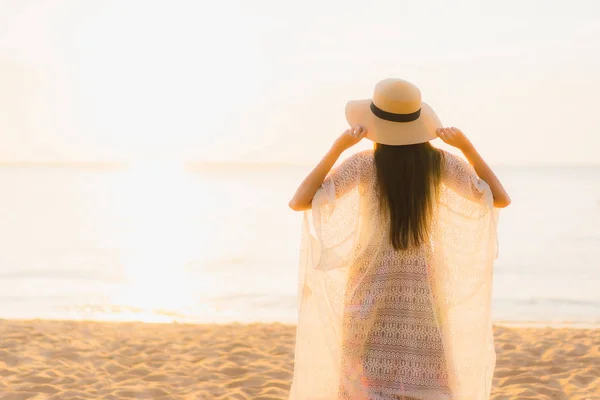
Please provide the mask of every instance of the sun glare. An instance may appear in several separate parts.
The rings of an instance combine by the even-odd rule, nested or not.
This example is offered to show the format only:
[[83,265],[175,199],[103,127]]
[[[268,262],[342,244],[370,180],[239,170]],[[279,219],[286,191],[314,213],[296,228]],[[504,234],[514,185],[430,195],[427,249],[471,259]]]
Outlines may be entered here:
[[116,305],[137,309],[144,320],[167,320],[176,319],[179,314],[184,315],[183,310],[194,305],[194,294],[185,267],[190,257],[191,246],[188,241],[190,228],[186,220],[190,186],[182,164],[157,161],[145,161],[133,164],[126,172],[122,181],[122,203],[128,228],[123,237],[124,256],[122,261],[127,284],[116,291],[111,297],[111,302]]

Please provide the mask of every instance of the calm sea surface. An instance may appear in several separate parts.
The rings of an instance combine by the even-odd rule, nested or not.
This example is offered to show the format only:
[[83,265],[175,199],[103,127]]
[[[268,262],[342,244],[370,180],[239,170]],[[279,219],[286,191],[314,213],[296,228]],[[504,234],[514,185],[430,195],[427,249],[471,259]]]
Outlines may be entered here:
[[[301,214],[289,210],[286,203],[310,167],[210,166],[187,168],[173,164],[149,164],[120,169],[77,167],[0,166],[0,318],[51,318],[198,322],[259,321],[295,322],[297,271]],[[505,167],[496,169],[513,198],[513,204],[499,214],[500,255],[494,268],[493,317],[496,322],[600,323],[600,167]]]

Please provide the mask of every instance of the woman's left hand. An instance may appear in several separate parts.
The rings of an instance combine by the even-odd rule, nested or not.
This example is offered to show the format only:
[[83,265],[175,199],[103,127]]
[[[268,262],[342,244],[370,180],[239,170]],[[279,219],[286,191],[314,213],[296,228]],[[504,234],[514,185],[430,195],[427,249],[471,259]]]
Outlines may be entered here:
[[358,124],[348,129],[335,141],[334,146],[342,151],[343,151],[355,145],[361,141],[366,135],[367,131],[365,127],[359,124]]

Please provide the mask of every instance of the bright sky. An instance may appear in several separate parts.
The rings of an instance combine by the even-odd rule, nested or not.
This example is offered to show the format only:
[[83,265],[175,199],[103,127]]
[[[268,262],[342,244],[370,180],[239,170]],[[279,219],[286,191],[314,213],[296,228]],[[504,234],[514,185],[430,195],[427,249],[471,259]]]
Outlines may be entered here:
[[201,1],[104,0],[100,1],[0,0],[0,161],[60,161],[164,159],[206,161],[314,162],[346,127],[343,110],[347,99],[371,97],[373,84],[386,77],[409,79],[420,87],[425,101],[432,105],[446,125],[461,127],[493,164],[527,164],[599,163],[600,134],[600,2],[596,0],[410,1]]

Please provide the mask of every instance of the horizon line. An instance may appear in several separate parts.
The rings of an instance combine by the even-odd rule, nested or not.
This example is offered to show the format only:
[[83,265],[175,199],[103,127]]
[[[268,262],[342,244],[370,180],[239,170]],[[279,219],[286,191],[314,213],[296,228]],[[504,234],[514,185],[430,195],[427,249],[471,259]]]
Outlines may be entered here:
[[[126,167],[148,161],[152,162],[156,161],[163,162],[170,164],[179,164],[194,167],[215,165],[216,166],[246,166],[250,165],[255,166],[293,166],[304,167],[316,165],[312,162],[302,162],[268,161],[264,162],[254,161],[166,161],[161,160],[127,161],[107,160],[109,161],[0,161],[0,167],[17,166],[29,167],[37,166],[60,167],[71,167],[75,166],[86,167]],[[600,163],[549,163],[541,162],[528,164],[522,163],[489,163],[495,167],[600,167]]]

